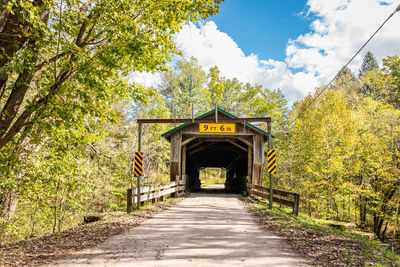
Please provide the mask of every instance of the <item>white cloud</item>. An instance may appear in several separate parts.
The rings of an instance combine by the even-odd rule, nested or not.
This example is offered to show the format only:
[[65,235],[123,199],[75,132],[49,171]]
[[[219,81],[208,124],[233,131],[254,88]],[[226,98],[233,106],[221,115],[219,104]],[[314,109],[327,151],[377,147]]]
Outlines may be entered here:
[[161,83],[161,77],[160,73],[142,72],[135,71],[130,73],[128,79],[129,82],[134,82],[140,84],[146,88],[150,87],[154,87]]
[[[346,63],[396,7],[393,0],[387,0],[384,5],[382,0],[333,0],[327,1],[313,0],[309,0],[307,4],[309,8],[309,13],[318,17],[312,23],[312,31],[288,42],[286,62],[290,68],[303,68],[310,72],[317,73],[318,80],[322,82],[326,82],[334,76],[342,66]],[[400,51],[400,35],[398,34],[400,26],[400,14],[396,14],[375,37],[352,63],[350,67],[356,74],[362,61],[362,58],[366,51],[371,50],[379,60],[389,55],[398,54]]]
[[235,77],[245,81],[253,81],[253,74],[248,71],[257,69],[259,62],[257,56],[253,55],[246,56],[238,46],[227,34],[222,32],[217,29],[217,25],[211,21],[199,28],[192,24],[186,25],[176,37],[177,47],[181,49],[185,57],[189,58],[193,56],[197,58],[200,64],[206,69],[208,69],[216,65],[220,68],[222,75],[232,78]]
[[293,101],[299,99],[318,85],[318,81],[313,73],[309,72],[294,74],[288,67],[287,62],[278,61],[271,59],[264,60],[260,59],[254,53],[246,56],[231,37],[219,30],[214,22],[210,21],[200,27],[193,24],[186,25],[176,37],[178,48],[182,50],[183,56],[187,58],[196,57],[203,68],[207,70],[214,66],[218,66],[222,76],[229,78],[237,78],[243,82],[256,83],[270,89],[281,89],[289,101]]
[[[238,45],[228,34],[221,32],[213,21],[197,26],[193,24],[186,25],[176,37],[177,47],[181,49],[185,58],[196,57],[203,68],[207,70],[214,66],[218,66],[223,76],[230,78],[235,77],[244,82],[257,83],[269,89],[281,89],[290,103],[303,97],[321,83],[327,83],[351,57],[395,8],[395,0],[386,0],[383,5],[381,0],[332,0],[328,1],[314,0],[307,1],[308,12],[304,15],[313,18],[309,31],[293,40],[289,40],[286,49],[286,58],[283,62],[272,59],[259,59],[256,54],[245,55]],[[356,74],[366,50],[371,50],[379,60],[387,56],[400,53],[400,13],[397,13],[353,62],[350,67]],[[144,76],[147,82],[159,80],[159,77]]]

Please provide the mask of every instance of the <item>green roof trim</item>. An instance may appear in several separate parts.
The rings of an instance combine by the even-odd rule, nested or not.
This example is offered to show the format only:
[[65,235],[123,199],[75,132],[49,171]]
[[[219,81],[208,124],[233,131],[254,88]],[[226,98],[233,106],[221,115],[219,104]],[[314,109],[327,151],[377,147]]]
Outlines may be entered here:
[[[185,123],[172,129],[162,134],[161,137],[164,137],[188,125],[190,125],[190,123]],[[215,112],[215,110],[212,110],[199,116],[194,119],[201,119]],[[217,109],[220,111],[220,108]]]
[[189,125],[189,123],[185,123],[172,129],[162,134],[161,137],[164,137],[171,134],[176,131],[188,125]]
[[[186,126],[190,125],[190,123],[185,123],[183,124],[178,126],[162,134],[161,137],[165,137]],[[245,125],[267,136],[269,136],[268,132],[266,132],[263,130],[247,122],[245,122]],[[233,118],[240,118],[218,107],[218,112],[220,112],[227,116]],[[213,109],[195,118],[196,119],[201,119],[211,114],[215,113],[215,109]],[[273,137],[275,136],[271,135],[272,138],[275,138]]]

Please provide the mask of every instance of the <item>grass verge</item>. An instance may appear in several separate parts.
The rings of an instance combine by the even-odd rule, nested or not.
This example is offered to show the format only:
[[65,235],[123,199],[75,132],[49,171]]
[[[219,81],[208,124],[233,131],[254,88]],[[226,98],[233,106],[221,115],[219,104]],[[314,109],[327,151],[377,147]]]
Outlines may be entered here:
[[147,219],[152,217],[156,214],[165,210],[179,202],[182,198],[174,198],[155,204],[147,204],[138,211],[127,214],[124,212],[116,212],[104,214],[103,220],[87,224],[80,224],[79,226],[54,234],[44,236],[39,238],[22,241],[2,246],[0,246],[0,266],[35,266],[49,264],[60,258],[66,257],[74,254],[74,252],[94,247],[103,242],[110,237],[137,226]]
[[277,235],[287,240],[295,251],[306,259],[311,265],[320,266],[400,266],[400,257],[384,247],[379,241],[370,240],[366,238],[356,234],[336,229],[333,229],[322,223],[312,219],[308,216],[300,213],[297,218],[290,215],[276,207],[270,210],[267,203],[255,201],[247,197],[243,202],[248,209],[255,215],[261,228],[274,232]]

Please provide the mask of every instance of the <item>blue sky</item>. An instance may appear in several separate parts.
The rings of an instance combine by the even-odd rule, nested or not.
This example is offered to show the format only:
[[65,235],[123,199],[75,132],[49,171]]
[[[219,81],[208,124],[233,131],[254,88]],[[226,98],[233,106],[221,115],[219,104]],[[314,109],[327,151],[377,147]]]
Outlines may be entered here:
[[[257,84],[271,90],[281,90],[290,104],[315,91],[315,88],[329,82],[396,7],[400,0],[329,0],[227,0],[222,4],[219,14],[201,23],[188,23],[175,37],[175,42],[185,58],[195,57],[204,70],[208,71],[212,67],[217,66],[222,76],[228,78],[236,78],[245,83]],[[369,50],[373,52],[380,63],[386,56],[400,55],[400,11],[381,30],[349,67],[357,75],[364,54]],[[132,79],[148,86],[160,83],[160,74],[136,73]]]
[[253,53],[258,55],[261,58],[272,58],[278,60],[284,60],[286,56],[285,52],[287,43],[289,39],[295,39],[309,29],[310,21],[310,17],[305,16],[307,9],[305,0],[281,0],[277,1],[269,0],[226,0],[222,5],[219,14],[208,19],[208,21],[214,21],[220,30],[228,34],[236,42],[246,55]]

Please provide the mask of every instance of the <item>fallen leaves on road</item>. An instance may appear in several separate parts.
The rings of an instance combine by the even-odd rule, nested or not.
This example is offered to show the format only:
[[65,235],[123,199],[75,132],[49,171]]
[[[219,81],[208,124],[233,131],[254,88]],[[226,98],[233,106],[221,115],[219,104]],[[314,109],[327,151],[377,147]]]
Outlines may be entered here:
[[77,251],[98,245],[111,236],[134,227],[158,213],[165,210],[174,205],[181,199],[173,199],[170,201],[159,203],[147,210],[139,211],[128,215],[123,213],[117,214],[107,214],[104,219],[100,221],[88,224],[84,224],[56,234],[44,236],[40,238],[24,241],[0,247],[0,266],[36,266],[50,263],[59,258],[68,256]]

